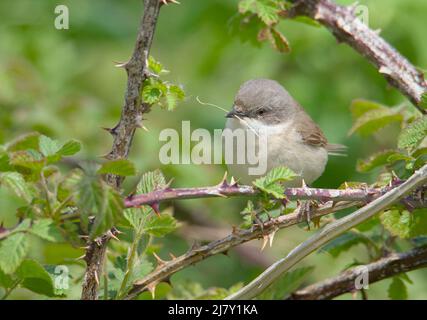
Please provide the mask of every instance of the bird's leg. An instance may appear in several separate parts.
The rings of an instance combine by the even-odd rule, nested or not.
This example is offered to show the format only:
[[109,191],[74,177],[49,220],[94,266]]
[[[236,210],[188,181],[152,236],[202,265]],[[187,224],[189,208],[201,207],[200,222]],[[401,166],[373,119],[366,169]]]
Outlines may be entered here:
[[[316,202],[312,200],[304,200],[300,201],[297,201],[297,214],[298,220],[299,222],[306,221],[308,226],[308,229],[310,229],[311,216],[313,212],[313,209],[317,207],[318,206]],[[302,180],[302,188],[307,188],[307,186],[304,180]]]

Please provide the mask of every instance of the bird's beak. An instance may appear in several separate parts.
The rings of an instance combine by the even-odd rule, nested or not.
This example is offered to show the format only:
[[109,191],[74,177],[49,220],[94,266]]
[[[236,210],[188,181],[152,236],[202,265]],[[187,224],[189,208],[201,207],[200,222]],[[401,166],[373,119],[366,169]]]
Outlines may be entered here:
[[233,108],[231,111],[226,114],[226,118],[232,118],[241,117],[245,117],[246,115],[244,113]]

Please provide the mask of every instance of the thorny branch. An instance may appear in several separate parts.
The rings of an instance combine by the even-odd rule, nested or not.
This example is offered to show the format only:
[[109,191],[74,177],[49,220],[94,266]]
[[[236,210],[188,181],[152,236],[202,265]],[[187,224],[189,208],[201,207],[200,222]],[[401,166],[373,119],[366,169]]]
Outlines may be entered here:
[[[156,269],[142,280],[135,282],[126,299],[132,299],[145,290],[154,291],[157,284],[163,281],[169,281],[171,275],[187,267],[216,254],[225,253],[230,249],[243,243],[256,239],[264,239],[264,247],[267,242],[272,240],[276,231],[296,224],[300,222],[300,218],[297,212],[266,221],[263,226],[255,225],[249,230],[243,230],[233,229],[232,233],[226,237],[203,246],[195,246],[183,255],[168,261],[164,261],[158,258],[158,265]],[[293,199],[311,199],[328,201],[316,209],[311,215],[313,219],[351,207],[363,205],[377,198],[403,183],[399,180],[394,180],[394,184],[379,189],[354,189],[338,190],[306,188],[287,188],[284,194]],[[186,199],[217,196],[246,196],[259,194],[257,190],[249,186],[240,186],[235,182],[227,183],[225,178],[218,186],[199,188],[181,188],[175,189],[169,188],[131,197],[125,201],[125,206],[156,205],[162,201],[176,199]]]
[[406,196],[413,191],[427,183],[427,164],[426,164],[401,185],[391,190],[353,213],[342,218],[327,225],[317,233],[292,250],[287,256],[277,261],[268,268],[259,276],[237,292],[225,299],[250,299],[255,297],[262,292],[279,277],[308,255],[318,249],[329,241],[373,216]]
[[[113,129],[107,129],[113,137],[113,144],[111,152],[105,157],[110,160],[127,158],[129,153],[132,142],[136,129],[141,126],[142,116],[145,112],[149,111],[150,105],[142,101],[140,94],[144,81],[149,75],[147,62],[153,38],[161,4],[160,0],[144,0],[144,13],[140,25],[135,46],[132,57],[128,62],[117,65],[120,67],[124,67],[128,74],[127,86],[124,105],[119,123]],[[114,228],[98,238],[88,243],[88,247],[84,258],[87,264],[82,291],[81,299],[88,300],[93,300],[97,299],[97,293],[99,285],[99,276],[102,272],[103,263],[108,242],[111,237],[115,237],[117,230]],[[105,178],[112,185],[119,188],[122,182],[122,178],[115,175],[109,175]]]
[[356,267],[343,272],[337,276],[314,284],[294,292],[288,299],[291,300],[321,300],[332,299],[342,294],[357,291],[355,287],[356,279],[360,276],[361,272],[368,272],[369,276],[368,278],[369,284],[388,278],[395,276],[399,274],[425,267],[427,266],[427,246],[422,246],[403,253],[393,253],[375,262],[365,265]]
[[292,17],[300,15],[307,16],[317,21],[329,29],[338,41],[346,43],[371,62],[390,84],[403,93],[422,113],[426,114],[427,110],[422,105],[422,97],[427,91],[427,83],[422,72],[415,67],[394,48],[379,35],[379,31],[372,30],[364,23],[356,17],[355,12],[357,5],[349,6],[341,6],[336,4],[329,0],[293,0],[294,5],[288,13],[288,17]]
[[[225,177],[217,186],[186,188],[172,188],[168,187],[143,194],[131,195],[124,200],[125,207],[138,207],[144,205],[151,205],[156,211],[159,203],[164,201],[190,199],[216,197],[254,196],[260,194],[259,190],[251,186],[245,185],[240,185],[232,179],[231,183],[227,182]],[[331,189],[309,188],[305,186],[298,188],[289,188],[285,189],[284,194],[288,200],[315,200],[323,202],[330,201],[338,202],[339,201],[354,201],[369,202],[377,198],[403,182],[395,178],[388,186],[380,188],[369,188],[367,187],[339,189]],[[417,200],[410,198],[406,198],[406,205],[416,206]]]
[[[186,267],[190,266],[207,258],[220,253],[226,254],[228,250],[243,243],[256,239],[264,239],[264,246],[267,242],[272,240],[276,231],[297,224],[301,221],[297,212],[289,214],[284,215],[271,219],[264,223],[262,227],[258,225],[254,225],[252,229],[244,230],[233,228],[233,231],[226,237],[222,239],[210,242],[209,244],[201,246],[195,245],[184,254],[169,261],[164,261],[157,257],[158,265],[156,269],[144,278],[135,282],[126,299],[132,299],[142,292],[148,290],[153,292],[157,284],[161,282],[169,282],[170,276]],[[361,204],[357,202],[342,202],[334,205],[333,202],[328,202],[315,210],[311,215],[312,219],[318,218],[322,216]]]

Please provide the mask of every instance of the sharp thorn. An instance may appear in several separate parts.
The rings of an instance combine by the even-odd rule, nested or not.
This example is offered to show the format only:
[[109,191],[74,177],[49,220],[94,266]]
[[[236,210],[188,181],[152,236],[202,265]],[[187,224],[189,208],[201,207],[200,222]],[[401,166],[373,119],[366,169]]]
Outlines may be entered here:
[[159,266],[162,265],[166,264],[166,262],[159,257],[154,251],[153,254],[155,258],[159,265]]
[[98,286],[99,286],[99,280],[97,271],[95,269],[94,274],[94,278]]

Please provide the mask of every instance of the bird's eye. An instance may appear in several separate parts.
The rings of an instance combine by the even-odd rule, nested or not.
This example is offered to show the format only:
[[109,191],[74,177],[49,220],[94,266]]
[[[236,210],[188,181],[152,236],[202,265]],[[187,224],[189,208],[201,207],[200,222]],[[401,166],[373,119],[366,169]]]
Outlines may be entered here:
[[257,111],[257,115],[263,115],[265,112],[265,110],[263,109],[261,109]]

